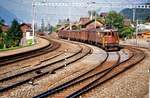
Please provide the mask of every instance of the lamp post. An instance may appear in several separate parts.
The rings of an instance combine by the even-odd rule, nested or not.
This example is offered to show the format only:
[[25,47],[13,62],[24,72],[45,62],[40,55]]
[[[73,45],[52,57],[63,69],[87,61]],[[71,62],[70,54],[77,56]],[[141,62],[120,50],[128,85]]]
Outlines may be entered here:
[[97,33],[96,45],[97,44],[98,45],[100,33],[99,31],[95,33]]

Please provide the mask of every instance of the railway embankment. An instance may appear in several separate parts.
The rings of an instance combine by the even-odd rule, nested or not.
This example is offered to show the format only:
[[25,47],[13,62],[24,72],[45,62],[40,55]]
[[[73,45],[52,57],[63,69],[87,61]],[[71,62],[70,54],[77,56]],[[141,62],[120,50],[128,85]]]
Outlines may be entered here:
[[37,50],[44,47],[48,46],[50,43],[48,40],[42,38],[38,38],[38,42],[37,40],[38,43],[34,44],[36,45],[28,46],[24,47],[11,50],[4,51],[0,51],[0,57],[4,57],[17,54],[23,53],[35,50]]

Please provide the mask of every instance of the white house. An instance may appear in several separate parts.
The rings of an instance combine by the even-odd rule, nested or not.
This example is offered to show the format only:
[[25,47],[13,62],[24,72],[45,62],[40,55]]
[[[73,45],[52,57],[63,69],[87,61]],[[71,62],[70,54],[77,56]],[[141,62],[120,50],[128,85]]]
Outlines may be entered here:
[[33,33],[31,26],[31,24],[28,24],[24,23],[20,25],[20,28],[23,33],[23,38],[21,39],[21,43],[19,43],[23,46],[35,44],[35,35]]

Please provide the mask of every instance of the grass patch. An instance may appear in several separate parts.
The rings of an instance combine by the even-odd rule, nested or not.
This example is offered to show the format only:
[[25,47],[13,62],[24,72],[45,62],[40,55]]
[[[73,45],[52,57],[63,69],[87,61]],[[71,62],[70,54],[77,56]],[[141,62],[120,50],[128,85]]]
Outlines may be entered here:
[[27,47],[35,45],[35,44],[31,45],[23,46],[19,46],[8,48],[6,48],[0,49],[0,52],[11,50],[13,50],[21,48]]
[[0,49],[0,53],[2,51],[4,51],[12,50],[24,47],[22,46],[18,46],[16,47],[6,48]]

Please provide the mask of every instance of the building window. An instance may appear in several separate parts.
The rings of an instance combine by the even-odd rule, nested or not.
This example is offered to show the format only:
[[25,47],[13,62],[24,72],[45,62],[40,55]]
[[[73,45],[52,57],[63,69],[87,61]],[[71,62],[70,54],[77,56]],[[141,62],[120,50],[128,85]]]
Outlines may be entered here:
[[33,31],[31,30],[26,30],[26,32],[29,32],[29,36],[33,36]]
[[31,36],[33,36],[33,32],[31,30],[30,35]]

